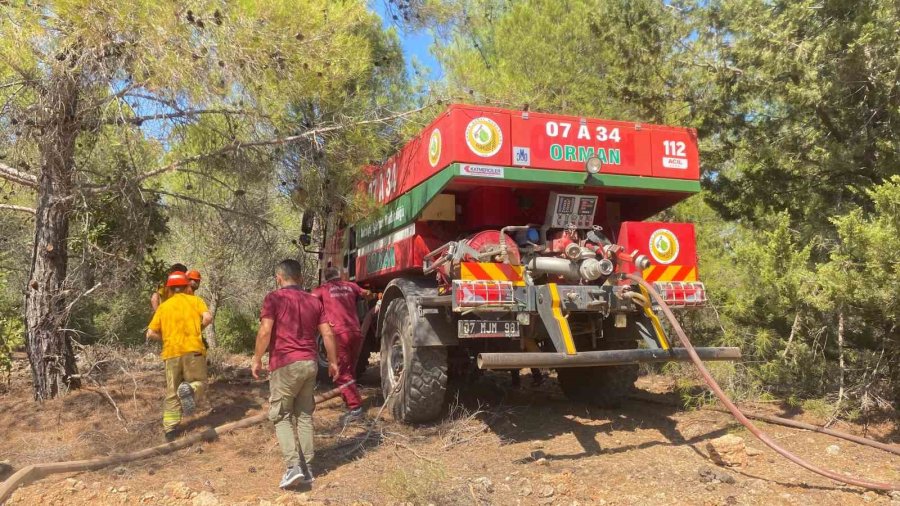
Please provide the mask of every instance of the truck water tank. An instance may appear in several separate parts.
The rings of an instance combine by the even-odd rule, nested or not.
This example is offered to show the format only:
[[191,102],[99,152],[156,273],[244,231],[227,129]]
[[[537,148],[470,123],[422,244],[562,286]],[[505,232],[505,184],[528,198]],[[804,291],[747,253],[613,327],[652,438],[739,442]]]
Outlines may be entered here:
[[511,188],[495,187],[479,187],[471,190],[468,194],[463,209],[465,227],[472,229],[481,229],[490,227],[498,229],[508,225],[515,224],[519,209]]

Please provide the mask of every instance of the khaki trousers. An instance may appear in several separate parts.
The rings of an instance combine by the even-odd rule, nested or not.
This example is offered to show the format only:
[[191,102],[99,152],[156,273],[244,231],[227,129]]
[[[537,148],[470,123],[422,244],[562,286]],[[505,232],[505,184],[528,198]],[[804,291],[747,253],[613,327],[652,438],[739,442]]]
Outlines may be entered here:
[[313,426],[312,416],[315,409],[314,391],[316,382],[317,362],[304,360],[285,365],[271,372],[269,381],[270,391],[270,404],[269,419],[274,423],[276,436],[281,449],[285,465],[289,467],[299,464],[299,455],[297,447],[297,440],[307,463],[311,461],[314,455]]
[[166,395],[163,410],[163,423],[164,431],[168,432],[175,429],[182,418],[181,403],[176,390],[182,382],[188,382],[194,390],[195,403],[199,401],[206,389],[207,373],[207,364],[206,357],[200,353],[189,353],[181,356],[165,360],[166,384]]

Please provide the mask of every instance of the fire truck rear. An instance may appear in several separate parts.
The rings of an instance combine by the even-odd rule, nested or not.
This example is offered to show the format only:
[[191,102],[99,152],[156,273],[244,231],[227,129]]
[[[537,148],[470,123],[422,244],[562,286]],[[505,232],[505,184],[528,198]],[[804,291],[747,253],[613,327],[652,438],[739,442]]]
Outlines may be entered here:
[[[407,422],[424,422],[438,417],[444,407],[448,377],[471,369],[555,368],[560,386],[569,399],[614,408],[632,390],[640,363],[686,360],[686,353],[670,344],[647,293],[624,277],[633,272],[654,283],[671,307],[697,307],[706,303],[706,292],[698,274],[693,224],[642,221],[699,191],[699,167],[695,132],[691,129],[536,113],[454,104],[392,158],[370,170],[366,190],[384,206],[377,215],[347,227],[331,223],[322,266],[342,266],[348,277],[383,296],[361,316],[368,350],[380,350],[382,387],[394,417]],[[704,360],[734,360],[741,357],[738,348],[697,348]]]

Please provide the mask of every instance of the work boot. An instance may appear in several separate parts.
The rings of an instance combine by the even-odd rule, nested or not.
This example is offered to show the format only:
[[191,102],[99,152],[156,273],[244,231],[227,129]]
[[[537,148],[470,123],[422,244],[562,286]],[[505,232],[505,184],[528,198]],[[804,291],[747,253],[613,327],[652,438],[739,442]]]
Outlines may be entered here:
[[289,488],[299,483],[304,482],[306,478],[298,465],[293,465],[295,466],[288,467],[281,480],[279,487],[283,489]]
[[361,406],[356,408],[352,409],[340,417],[340,421],[344,426],[352,422],[359,420],[363,418],[363,410]]
[[167,431],[164,433],[164,437],[167,443],[168,442],[174,442],[177,437],[177,431],[175,430],[170,430],[172,431]]
[[193,414],[196,408],[196,405],[194,397],[194,391],[190,384],[186,382],[182,382],[177,389],[177,394],[180,399],[183,416],[189,416]]

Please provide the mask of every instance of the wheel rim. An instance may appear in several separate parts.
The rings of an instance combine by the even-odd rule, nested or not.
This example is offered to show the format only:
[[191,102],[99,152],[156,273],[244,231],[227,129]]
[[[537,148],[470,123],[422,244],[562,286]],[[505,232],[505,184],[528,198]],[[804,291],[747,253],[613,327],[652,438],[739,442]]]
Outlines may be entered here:
[[391,334],[389,344],[388,355],[386,356],[389,376],[388,381],[392,391],[397,385],[404,367],[404,354],[400,333],[396,331]]

